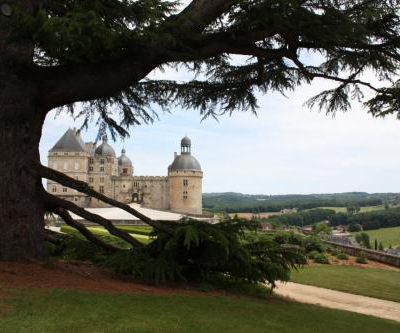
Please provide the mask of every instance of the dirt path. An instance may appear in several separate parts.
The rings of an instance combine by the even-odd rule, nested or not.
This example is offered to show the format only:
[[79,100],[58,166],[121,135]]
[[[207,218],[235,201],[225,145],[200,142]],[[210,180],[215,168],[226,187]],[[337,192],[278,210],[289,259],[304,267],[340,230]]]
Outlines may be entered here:
[[400,303],[372,298],[364,296],[356,295],[328,289],[288,282],[290,283],[280,284],[275,290],[275,294],[303,303],[318,305],[330,308],[350,311],[382,318],[398,321],[400,322]]

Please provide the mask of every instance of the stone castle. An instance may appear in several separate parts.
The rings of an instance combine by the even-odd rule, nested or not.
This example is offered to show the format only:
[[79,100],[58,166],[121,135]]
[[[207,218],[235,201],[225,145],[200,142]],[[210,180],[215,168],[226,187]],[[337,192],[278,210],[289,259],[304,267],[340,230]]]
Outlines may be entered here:
[[[191,140],[185,136],[181,141],[181,154],[175,153],[173,162],[168,168],[168,176],[140,176],[134,175],[134,166],[123,148],[121,155],[117,158],[114,150],[105,137],[99,146],[92,142],[85,143],[80,136],[80,132],[74,129],[69,129],[50,150],[48,156],[48,163],[49,167],[64,173],[75,179],[86,182],[95,190],[113,199],[126,203],[136,203],[148,208],[171,211],[191,215],[202,215],[202,183],[203,173],[200,165],[196,158],[191,155]],[[108,207],[103,202],[49,180],[47,184],[47,190],[51,193],[76,204],[82,207]]]

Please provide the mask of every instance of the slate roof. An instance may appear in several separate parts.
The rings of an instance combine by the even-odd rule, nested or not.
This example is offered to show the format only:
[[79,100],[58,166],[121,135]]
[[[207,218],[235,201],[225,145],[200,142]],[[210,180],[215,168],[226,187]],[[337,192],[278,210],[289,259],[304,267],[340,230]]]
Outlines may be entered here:
[[70,129],[68,129],[55,145],[50,149],[50,152],[56,151],[69,152],[85,152],[85,148],[84,147],[81,143],[82,139],[79,138],[74,130]]
[[200,164],[197,159],[188,153],[187,153],[176,156],[173,162],[169,167],[169,171],[188,170],[190,170],[201,171],[201,167]]

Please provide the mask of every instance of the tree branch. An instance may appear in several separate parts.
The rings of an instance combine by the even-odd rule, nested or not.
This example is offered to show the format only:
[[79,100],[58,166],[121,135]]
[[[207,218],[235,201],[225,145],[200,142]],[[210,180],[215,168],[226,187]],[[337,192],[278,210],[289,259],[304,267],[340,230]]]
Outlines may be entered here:
[[86,183],[82,181],[76,180],[62,173],[50,168],[46,167],[42,165],[38,165],[39,173],[42,177],[52,180],[63,185],[100,200],[111,205],[119,208],[125,211],[138,218],[142,221],[156,229],[161,230],[170,234],[174,231],[166,225],[160,222],[151,219],[128,205],[115,200],[95,191]]
[[63,208],[53,208],[53,212],[58,215],[64,220],[66,224],[76,229],[89,241],[104,249],[105,251],[110,252],[116,252],[123,249],[114,246],[103,241],[94,234],[80,222],[74,220],[71,216],[68,211]]
[[127,242],[134,247],[141,247],[144,245],[128,233],[115,227],[110,221],[96,214],[94,214],[80,207],[69,201],[64,200],[48,193],[49,192],[44,191],[43,196],[45,202],[49,209],[53,211],[62,208],[72,212],[81,217],[87,220],[98,224],[102,226],[111,234],[122,239]]
[[200,33],[210,24],[217,19],[222,15],[234,5],[240,2],[239,0],[193,0],[190,4],[175,17],[173,19],[174,22],[178,23],[179,29],[180,32],[186,34]]

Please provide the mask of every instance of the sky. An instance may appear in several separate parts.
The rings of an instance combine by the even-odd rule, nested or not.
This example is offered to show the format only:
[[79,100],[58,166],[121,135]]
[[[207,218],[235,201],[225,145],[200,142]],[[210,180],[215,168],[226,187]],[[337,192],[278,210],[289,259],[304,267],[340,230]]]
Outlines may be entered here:
[[[259,109],[256,116],[250,112],[236,112],[231,117],[225,116],[216,121],[212,118],[202,121],[198,111],[176,109],[170,114],[160,113],[160,119],[153,124],[136,127],[130,131],[131,137],[123,141],[111,142],[119,157],[121,149],[125,148],[134,165],[136,175],[167,175],[167,168],[173,159],[173,153],[180,150],[180,139],[187,134],[192,140],[192,154],[200,161],[204,174],[204,192],[225,192],[229,191],[254,194],[325,193],[355,191],[378,192],[400,192],[400,121],[392,117],[381,119],[373,118],[362,109],[360,105],[353,103],[352,112],[340,113],[333,117],[317,110],[310,111],[303,103],[329,84],[320,80],[309,86],[300,87],[293,93],[288,93],[286,97],[276,93],[258,96]],[[56,117],[53,110],[48,115],[44,126],[40,148],[42,162],[47,165],[47,152],[69,127],[79,127],[80,123],[63,114]],[[85,141],[93,141],[96,136],[96,128],[92,125],[88,131],[81,133]],[[186,73],[172,73],[173,77],[178,79]]]

